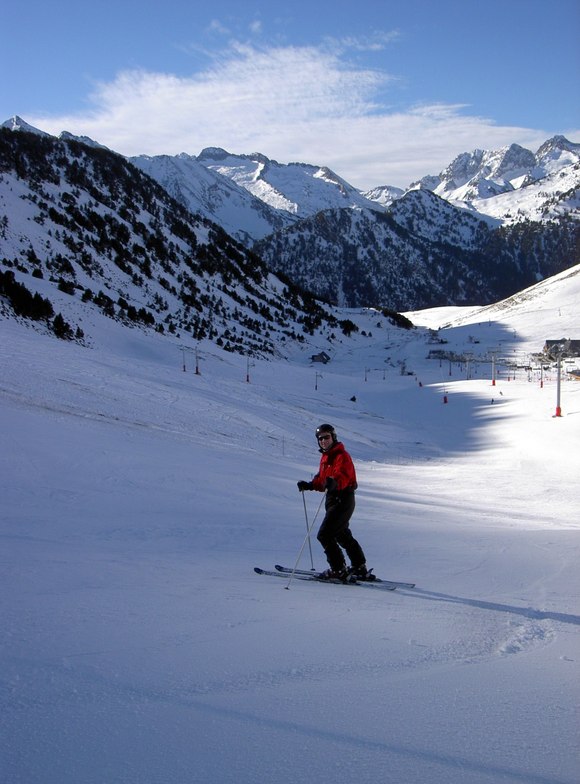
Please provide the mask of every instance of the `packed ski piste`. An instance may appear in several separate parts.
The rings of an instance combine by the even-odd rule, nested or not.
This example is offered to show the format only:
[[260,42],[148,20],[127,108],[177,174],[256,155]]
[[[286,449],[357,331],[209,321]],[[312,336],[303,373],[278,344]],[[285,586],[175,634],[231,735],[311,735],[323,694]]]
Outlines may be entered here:
[[[182,367],[181,343],[171,338],[78,312],[90,347],[59,340],[10,319],[0,323],[1,513],[0,779],[8,784],[233,784],[354,781],[358,784],[577,784],[580,624],[578,445],[580,441],[580,385],[567,361],[538,363],[535,357],[549,338],[578,337],[579,276],[577,268],[496,306],[407,314],[416,328],[400,331],[375,310],[355,314],[361,330],[350,338],[295,347],[283,357],[251,361],[204,342],[198,348],[200,374]],[[331,357],[324,367],[313,363],[312,355],[323,348]],[[61,309],[72,299],[62,291]]]

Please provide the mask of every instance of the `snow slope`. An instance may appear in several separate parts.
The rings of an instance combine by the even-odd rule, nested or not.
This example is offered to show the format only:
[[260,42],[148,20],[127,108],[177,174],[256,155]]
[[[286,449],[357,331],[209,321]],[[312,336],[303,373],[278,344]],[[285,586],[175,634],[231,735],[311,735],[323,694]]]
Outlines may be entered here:
[[[571,784],[578,780],[577,725],[580,620],[578,447],[580,436],[580,382],[562,380],[562,417],[555,417],[555,372],[545,372],[542,387],[534,371],[500,369],[492,386],[490,351],[524,358],[554,337],[578,337],[579,267],[494,310],[449,310],[413,315],[419,329],[401,332],[370,310],[365,334],[337,346],[328,366],[310,365],[314,345],[297,352],[289,361],[251,362],[202,343],[196,376],[192,356],[166,337],[125,329],[105,317],[92,328],[93,348],[57,341],[7,319],[0,321],[1,518],[0,779],[11,784],[173,784],[335,781],[468,784]],[[310,477],[319,461],[312,432],[321,421],[332,421],[356,461],[360,485],[353,527],[378,575],[417,582],[417,589],[387,593],[373,588],[327,585],[256,576],[253,565],[294,564],[307,532],[304,506],[295,481]],[[432,338],[426,328],[449,324],[438,332],[448,350],[471,352],[470,380],[464,365],[426,359]],[[308,519],[316,528],[320,494],[305,494]],[[311,544],[316,568],[325,566],[315,538]],[[309,548],[305,546],[301,566],[310,568]]]
[[283,228],[294,223],[294,217],[282,210],[276,210],[237,184],[234,179],[227,178],[198,162],[195,157],[183,153],[176,156],[137,156],[129,159],[133,164],[160,183],[170,195],[175,198],[194,214],[201,213],[207,218],[217,223],[231,236],[242,242],[250,243],[251,239],[261,238],[269,234],[274,230]]
[[301,218],[313,215],[323,210],[350,207],[365,209],[373,209],[373,202],[365,197],[356,189],[327,167],[302,163],[281,164],[258,153],[251,155],[240,155],[232,154],[220,148],[205,148],[196,159],[205,167],[230,179],[276,210],[289,213]]
[[510,191],[486,198],[475,198],[471,200],[471,205],[477,213],[500,219],[506,224],[516,224],[524,218],[533,221],[553,220],[565,215],[577,220],[580,213],[580,198],[578,184],[578,173],[580,169],[580,163],[576,162],[551,173],[543,178],[528,184],[523,188]]

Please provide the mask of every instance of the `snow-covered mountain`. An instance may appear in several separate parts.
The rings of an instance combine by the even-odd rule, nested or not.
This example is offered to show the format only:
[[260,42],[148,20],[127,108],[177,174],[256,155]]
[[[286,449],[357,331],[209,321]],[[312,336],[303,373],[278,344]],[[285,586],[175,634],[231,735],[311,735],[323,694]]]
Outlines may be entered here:
[[5,128],[16,132],[21,131],[35,134],[41,136],[51,136],[51,135],[29,124],[16,114],[15,116],[3,122],[0,126],[1,128]]
[[449,199],[466,201],[475,196],[495,195],[499,192],[513,189],[523,180],[536,165],[536,158],[530,151],[514,144],[496,151],[488,151],[479,149],[459,155],[439,176],[434,192]]
[[512,223],[527,220],[549,220],[564,212],[579,217],[580,198],[578,194],[580,183],[580,145],[571,142],[561,135],[557,135],[546,141],[535,153],[515,144],[496,150],[476,150],[458,155],[451,164],[437,176],[430,175],[411,185],[410,188],[425,188],[450,201],[466,203],[478,212],[500,218],[505,222]]
[[229,178],[275,209],[285,211],[299,218],[308,217],[325,209],[362,208],[372,206],[360,192],[328,168],[302,163],[281,164],[261,154],[245,155],[233,155],[219,148],[207,148],[197,158],[204,166]]
[[488,301],[496,285],[496,275],[490,267],[484,271],[478,268],[478,250],[485,242],[490,230],[485,222],[468,211],[458,209],[428,191],[414,191],[393,204],[390,211],[344,209],[321,212],[285,231],[275,234],[256,244],[256,251],[272,270],[277,270],[321,297],[345,307],[354,307],[364,303],[404,310],[426,307],[430,303],[446,304]]
[[[580,146],[561,135],[556,135],[542,144],[535,153],[515,144],[495,150],[475,150],[458,155],[439,175],[427,175],[403,189],[381,184],[363,194],[325,166],[302,163],[281,164],[260,153],[236,154],[214,147],[205,149],[197,156],[187,154],[131,157],[130,161],[151,176],[191,212],[198,213],[222,226],[227,233],[250,247],[253,242],[324,210],[341,208],[386,209],[410,190],[427,189],[452,203],[509,224],[530,220],[549,221],[564,214],[579,218]],[[12,130],[24,130],[46,136],[16,115],[1,125]],[[63,131],[60,136],[96,146],[98,142]],[[206,175],[204,169],[216,176]]]
[[161,184],[168,193],[194,214],[200,214],[218,224],[230,235],[247,246],[251,246],[253,241],[293,224],[297,216],[286,210],[273,207],[231,178],[223,175],[218,171],[204,165],[195,157],[183,153],[176,156],[139,156],[128,159],[136,166]]
[[[233,182],[281,214],[286,226],[273,226],[273,232],[285,228],[300,219],[308,218],[324,210],[348,208],[363,209],[387,208],[411,190],[419,188],[430,190],[451,203],[509,224],[526,220],[550,220],[563,214],[578,216],[578,203],[580,146],[559,135],[547,141],[534,153],[516,144],[497,150],[477,150],[459,155],[439,176],[428,175],[405,190],[384,184],[362,194],[326,167],[299,163],[280,164],[259,153],[248,155],[231,153],[219,148],[206,148],[194,159],[203,166]],[[263,225],[257,230],[251,225],[244,231],[255,239],[264,239]],[[190,172],[182,172],[177,186],[172,186],[177,195],[187,182]],[[214,219],[222,225],[223,218],[214,213]],[[163,176],[150,172],[164,184]],[[244,219],[240,211],[236,219]]]
[[[384,184],[362,194],[328,168],[300,163],[281,164],[261,154],[237,155],[219,148],[206,148],[195,160],[203,166],[233,182],[283,215],[286,226],[273,226],[273,232],[325,210],[346,208],[373,209],[387,209],[407,192],[419,188],[430,190],[451,203],[509,224],[526,220],[550,220],[563,214],[579,215],[578,204],[580,146],[559,135],[547,141],[534,153],[516,144],[497,150],[477,150],[459,155],[439,176],[428,175],[405,190]],[[246,234],[260,240],[266,235],[255,230],[250,221]],[[183,172],[175,192],[184,187],[189,173]],[[214,219],[221,224],[223,219],[215,213]],[[244,218],[239,212],[236,219]]]
[[[428,177],[405,191],[385,186],[361,194],[325,167],[294,163],[283,165],[260,154],[235,155],[219,148],[204,149],[195,161],[256,197],[283,216],[285,226],[261,224],[259,232],[246,218],[242,240],[255,239],[254,248],[274,269],[333,302],[354,305],[388,302],[389,307],[424,307],[434,302],[470,302],[500,298],[578,261],[578,234],[580,166],[578,160],[580,147],[557,135],[534,153],[515,144],[497,151],[477,151],[459,156],[439,177]],[[467,258],[461,234],[466,224],[465,212],[471,212],[479,229],[479,244],[470,244],[471,257]],[[376,212],[392,213],[397,230],[396,239]],[[417,199],[412,195],[416,190],[431,191],[441,199]],[[240,210],[228,226],[245,217]],[[224,226],[224,218],[214,210],[214,218]],[[172,185],[174,195],[185,185]]]
[[540,179],[526,178],[528,183],[519,188],[508,190],[496,195],[491,195],[484,198],[473,198],[469,203],[470,208],[481,214],[499,219],[505,226],[514,225],[527,221],[545,223],[567,217],[578,222],[580,215],[580,162],[578,161],[548,172]]
[[510,227],[466,209],[460,209],[427,190],[414,190],[397,199],[385,213],[367,210],[330,210],[300,222],[290,229],[270,236],[255,245],[256,251],[270,267],[331,302],[350,307],[371,304],[401,310],[415,309],[447,304],[475,304],[498,300],[579,261],[578,223],[566,218],[546,224],[523,222]]
[[220,148],[205,148],[197,157],[183,153],[176,156],[138,156],[130,158],[131,162],[156,180],[175,198],[191,211],[200,213],[222,226],[229,234],[250,247],[254,241],[291,226],[303,218],[311,216],[322,210],[361,207],[376,209],[385,204],[384,196],[376,202],[368,199],[328,168],[299,163],[281,164],[261,154],[245,155],[234,155]]
[[[260,154],[235,155],[220,148],[207,148],[198,156],[141,156],[129,159],[190,212],[217,223],[224,231],[261,255],[272,269],[330,301],[351,306],[374,305],[405,309],[454,303],[470,303],[496,300],[578,262],[579,146],[558,135],[544,144],[535,155],[515,144],[498,151],[477,151],[459,156],[439,177],[428,176],[405,192],[385,186],[362,194],[327,168],[300,163],[280,164]],[[10,131],[23,130],[47,137],[17,117],[4,124]],[[99,144],[63,133],[60,139],[98,148]]]
[[[5,128],[16,132],[21,131],[45,137],[52,137],[52,135],[29,124],[16,114],[11,118],[0,125],[0,128]],[[110,149],[87,136],[81,136],[75,135],[67,131],[62,131],[58,138],[69,141],[76,141],[89,146],[101,149]]]
[[386,208],[390,206],[395,200],[403,196],[405,192],[404,189],[386,185],[387,186],[378,186],[363,194],[369,200]]
[[[260,259],[226,234],[218,225],[189,212],[154,181],[118,154],[73,140],[4,128],[0,130],[0,252],[3,294],[21,314],[31,317],[39,313],[43,322],[54,315],[53,303],[63,294],[84,305],[85,317],[92,308],[128,325],[197,340],[208,338],[234,352],[268,354],[280,351],[285,341],[300,340],[293,325],[301,322],[303,334],[322,326],[337,327],[336,319],[306,294],[271,274]],[[70,336],[87,334],[82,319],[68,324]],[[42,296],[43,303],[33,301],[34,295]]]

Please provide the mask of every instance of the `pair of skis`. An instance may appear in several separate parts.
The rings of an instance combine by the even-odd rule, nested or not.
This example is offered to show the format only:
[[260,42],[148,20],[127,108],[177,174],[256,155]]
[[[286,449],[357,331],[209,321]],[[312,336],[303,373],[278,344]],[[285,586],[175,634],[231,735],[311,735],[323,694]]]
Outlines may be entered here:
[[339,579],[330,579],[321,577],[319,573],[315,572],[276,565],[274,570],[268,570],[257,567],[253,568],[255,572],[262,575],[280,577],[288,579],[293,578],[301,580],[321,582],[333,584],[360,586],[392,591],[398,588],[405,588],[410,589],[415,587],[415,583],[385,580],[380,578],[375,578],[371,580],[358,580],[356,579],[345,582]]

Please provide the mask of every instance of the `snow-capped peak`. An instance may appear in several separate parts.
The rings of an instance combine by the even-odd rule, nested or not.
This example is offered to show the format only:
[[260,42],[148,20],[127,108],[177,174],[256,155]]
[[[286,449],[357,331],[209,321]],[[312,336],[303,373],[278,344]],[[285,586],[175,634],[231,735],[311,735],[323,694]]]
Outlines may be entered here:
[[47,137],[51,135],[25,122],[20,116],[16,115],[2,123],[1,127],[14,131],[23,131]]

